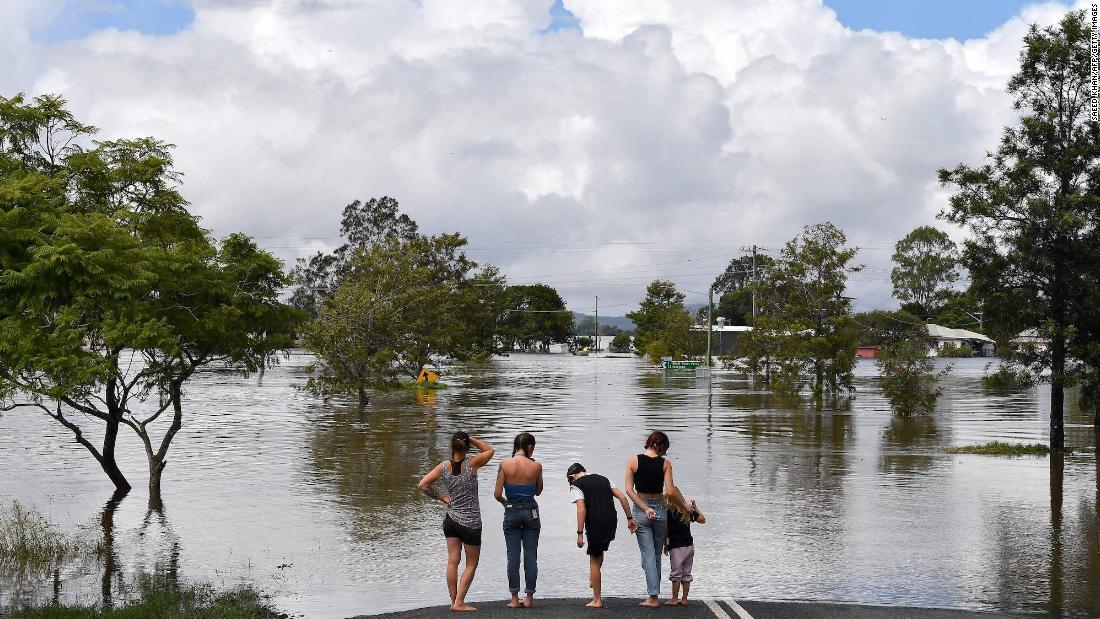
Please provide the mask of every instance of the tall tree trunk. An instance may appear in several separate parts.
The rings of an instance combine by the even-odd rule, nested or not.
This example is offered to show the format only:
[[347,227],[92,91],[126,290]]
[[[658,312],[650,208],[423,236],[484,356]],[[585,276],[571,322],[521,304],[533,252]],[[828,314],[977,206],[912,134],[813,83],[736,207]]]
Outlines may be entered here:
[[130,484],[118,466],[115,453],[115,449],[120,422],[114,421],[113,416],[106,424],[103,445],[101,451],[100,465],[115,486],[117,492],[125,493],[132,489]]
[[1054,278],[1054,287],[1051,306],[1054,331],[1051,346],[1051,366],[1050,445],[1052,450],[1063,450],[1065,445],[1064,428],[1064,407],[1066,340],[1066,325],[1064,287],[1064,265],[1061,260],[1056,259]]
[[369,403],[369,397],[367,391],[361,384],[358,388],[358,397],[359,407],[362,408],[366,407]]
[[174,437],[182,426],[182,383],[185,377],[173,381],[169,385],[169,396],[173,410],[173,416],[171,424],[166,432],[156,453],[148,453],[149,475],[149,490],[151,501],[160,501],[162,473],[167,463],[166,456]]

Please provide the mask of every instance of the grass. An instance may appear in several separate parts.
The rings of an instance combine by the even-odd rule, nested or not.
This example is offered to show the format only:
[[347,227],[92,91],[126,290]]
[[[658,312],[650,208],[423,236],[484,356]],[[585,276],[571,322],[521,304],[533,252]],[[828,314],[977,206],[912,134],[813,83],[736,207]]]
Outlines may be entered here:
[[11,577],[47,573],[69,561],[99,557],[104,552],[101,541],[64,533],[58,530],[42,515],[25,507],[16,500],[7,505],[0,506],[0,573]]
[[[1042,456],[1049,455],[1051,450],[1048,445],[1036,443],[1028,444],[994,441],[981,444],[945,448],[946,453],[1004,456]],[[1070,452],[1067,448],[1064,452]]]
[[93,606],[63,606],[51,605],[17,611],[12,615],[13,619],[141,619],[152,617],[159,619],[271,619],[288,617],[272,608],[261,594],[250,588],[244,587],[220,592],[210,585],[173,586],[157,578],[145,578],[139,586],[140,598],[113,609],[100,609]]

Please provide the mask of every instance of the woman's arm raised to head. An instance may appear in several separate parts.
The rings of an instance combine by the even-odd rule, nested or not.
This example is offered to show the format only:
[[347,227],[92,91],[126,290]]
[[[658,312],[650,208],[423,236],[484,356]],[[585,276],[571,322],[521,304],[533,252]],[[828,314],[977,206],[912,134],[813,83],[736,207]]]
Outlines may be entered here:
[[495,452],[493,448],[485,442],[470,436],[470,442],[473,446],[477,447],[481,452],[471,458],[471,466],[475,471],[484,466],[491,460]]

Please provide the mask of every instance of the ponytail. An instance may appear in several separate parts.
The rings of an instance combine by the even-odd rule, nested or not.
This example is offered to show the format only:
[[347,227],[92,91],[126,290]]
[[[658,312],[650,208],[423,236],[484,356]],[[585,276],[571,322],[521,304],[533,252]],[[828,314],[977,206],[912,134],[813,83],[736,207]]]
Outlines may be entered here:
[[535,437],[530,433],[526,432],[522,432],[515,437],[512,455],[514,457],[517,452],[522,452],[524,456],[530,458],[535,445]]

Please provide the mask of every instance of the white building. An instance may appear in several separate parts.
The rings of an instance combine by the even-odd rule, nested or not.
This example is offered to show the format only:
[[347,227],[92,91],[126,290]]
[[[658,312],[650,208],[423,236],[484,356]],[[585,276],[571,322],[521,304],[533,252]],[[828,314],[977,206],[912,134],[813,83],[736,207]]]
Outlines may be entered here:
[[990,357],[994,355],[995,349],[995,341],[987,336],[979,333],[963,329],[955,329],[933,324],[927,324],[928,333],[933,343],[931,354],[937,356],[940,349],[949,344],[958,347],[964,344],[969,345],[975,352],[975,356]]

